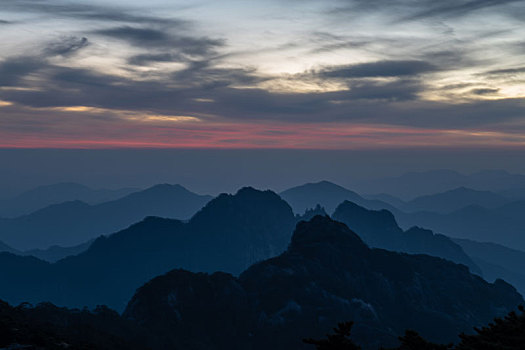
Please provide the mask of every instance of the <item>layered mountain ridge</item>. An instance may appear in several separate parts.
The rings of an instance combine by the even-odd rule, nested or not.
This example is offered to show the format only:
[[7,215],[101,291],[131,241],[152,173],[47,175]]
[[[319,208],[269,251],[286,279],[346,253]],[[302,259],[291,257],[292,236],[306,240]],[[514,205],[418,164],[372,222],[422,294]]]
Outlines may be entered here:
[[443,235],[435,234],[431,231],[418,227],[413,227],[406,231],[404,231],[399,227],[393,214],[386,210],[370,210],[357,205],[349,201],[345,201],[339,205],[332,216],[336,220],[343,222],[351,229],[359,234],[362,239],[370,246],[400,252],[415,254],[427,254],[431,256],[439,257],[468,266],[473,273],[481,274],[481,270],[467,254],[463,251],[461,247],[449,238]]
[[272,191],[258,191],[251,188],[243,188],[234,195],[221,195],[211,201],[186,223],[178,220],[150,217],[108,237],[100,237],[83,253],[63,259],[52,265],[31,257],[21,257],[6,253],[0,254],[4,261],[2,266],[10,266],[10,270],[0,270],[0,276],[4,282],[0,287],[0,298],[12,303],[50,301],[61,306],[78,307],[104,304],[121,311],[136,289],[151,278],[177,267],[195,271],[213,272],[222,270],[236,275],[255,262],[277,255],[286,249],[297,219],[288,204]]
[[183,219],[188,219],[208,202],[212,197],[198,195],[189,191],[180,185],[173,185],[161,184],[142,191],[133,193],[116,200],[95,205],[90,205],[79,200],[54,204],[27,215],[11,219],[0,219],[0,240],[17,250],[44,249],[54,245],[69,246],[77,245],[104,234],[108,234],[124,228],[149,216],[156,216]]

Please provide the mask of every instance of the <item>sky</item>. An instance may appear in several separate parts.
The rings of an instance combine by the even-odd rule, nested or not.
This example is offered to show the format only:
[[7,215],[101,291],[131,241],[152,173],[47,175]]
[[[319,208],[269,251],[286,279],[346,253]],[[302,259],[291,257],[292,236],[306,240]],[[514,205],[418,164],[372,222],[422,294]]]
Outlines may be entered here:
[[521,0],[286,0],[226,0],[222,1],[134,0],[1,0],[0,13],[0,148],[110,149],[115,148],[152,149],[160,148],[199,149],[386,150],[393,149],[524,149],[525,142],[525,1]]
[[[0,149],[0,200],[11,198],[25,191],[39,186],[67,182],[75,182],[95,188],[110,188],[114,189],[126,187],[145,188],[162,183],[179,184],[200,194],[234,193],[243,186],[250,186],[263,190],[268,189],[280,191],[309,182],[331,181],[362,194],[375,194],[385,191],[381,189],[385,178],[394,177],[410,172],[422,172],[439,169],[450,169],[463,174],[470,174],[489,169],[501,169],[508,172],[525,174],[524,154],[521,150],[497,149],[471,149],[445,148],[393,149],[351,150],[246,149],[20,149]],[[514,185],[501,183],[501,189],[510,189]],[[434,193],[434,189],[428,189],[418,195]],[[405,192],[403,198],[413,198]]]

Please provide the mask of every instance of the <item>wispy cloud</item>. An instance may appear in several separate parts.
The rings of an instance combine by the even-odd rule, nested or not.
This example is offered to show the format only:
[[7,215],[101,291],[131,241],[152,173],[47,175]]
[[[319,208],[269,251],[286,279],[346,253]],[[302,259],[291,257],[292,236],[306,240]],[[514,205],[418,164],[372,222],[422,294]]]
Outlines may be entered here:
[[86,37],[78,38],[79,37],[69,36],[71,37],[66,37],[59,41],[50,43],[44,50],[44,54],[51,56],[59,55],[62,56],[69,56],[86,47],[90,44]]
[[139,23],[144,24],[151,24],[180,25],[184,23],[182,19],[143,14],[138,11],[128,7],[95,5],[55,0],[42,1],[38,0],[2,0],[2,7],[4,11],[15,11],[19,13],[31,13],[53,17],[59,17],[90,21]]
[[358,64],[325,68],[320,73],[321,76],[328,78],[353,78],[376,77],[396,77],[415,76],[426,73],[438,71],[439,68],[427,62],[414,60],[405,60],[403,61],[386,61],[370,62]]
[[188,55],[204,56],[214,53],[216,48],[223,46],[223,40],[204,37],[194,37],[174,34],[165,29],[144,28],[128,26],[121,26],[107,29],[101,29],[94,32],[96,34],[102,35],[127,42],[132,45],[137,47],[169,50]]

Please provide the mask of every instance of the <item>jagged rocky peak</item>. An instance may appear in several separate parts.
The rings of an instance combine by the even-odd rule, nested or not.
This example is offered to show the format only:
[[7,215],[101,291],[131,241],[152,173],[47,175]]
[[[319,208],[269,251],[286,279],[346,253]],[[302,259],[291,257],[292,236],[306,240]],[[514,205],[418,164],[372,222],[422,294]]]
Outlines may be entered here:
[[317,215],[309,221],[303,221],[299,222],[292,237],[290,248],[292,250],[307,246],[323,244],[327,244],[336,245],[342,247],[348,247],[367,248],[366,245],[357,234],[350,230],[345,224],[332,220],[330,217],[326,216]]
[[328,215],[324,207],[317,203],[315,207],[306,209],[302,215],[297,214],[296,217],[300,220],[304,221],[308,221],[314,217],[318,215],[324,216]]
[[207,205],[194,215],[190,221],[190,225],[195,228],[210,230],[219,224],[223,227],[236,228],[237,234],[241,234],[241,230],[247,230],[255,232],[264,231],[263,236],[281,236],[283,241],[278,244],[285,249],[289,241],[296,220],[291,207],[274,192],[268,190],[262,191],[249,187],[241,188],[236,194],[222,194],[210,201]]
[[[221,194],[212,200],[205,206],[194,216],[193,220],[214,213],[218,210],[222,212],[227,212],[233,215],[244,212],[251,211],[271,210],[275,212],[279,211],[283,211],[293,217],[292,208],[274,192],[270,190],[263,191],[255,189],[252,187],[243,187],[234,195],[225,193]],[[233,210],[239,210],[237,212]]]
[[349,219],[353,217],[358,218],[360,222],[364,222],[368,224],[372,224],[375,226],[390,229],[400,230],[395,218],[393,214],[389,211],[385,209],[379,210],[370,210],[363,207],[350,201],[343,201],[337,208],[333,216],[334,218],[341,217],[345,217]]

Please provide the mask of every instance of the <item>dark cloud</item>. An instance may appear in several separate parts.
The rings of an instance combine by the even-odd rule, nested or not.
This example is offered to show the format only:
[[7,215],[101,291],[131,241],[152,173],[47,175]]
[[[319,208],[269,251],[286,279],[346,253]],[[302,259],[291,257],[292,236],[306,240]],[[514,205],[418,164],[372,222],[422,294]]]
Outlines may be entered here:
[[183,20],[175,18],[167,18],[156,16],[152,16],[145,14],[139,14],[131,10],[126,8],[106,6],[69,3],[51,0],[47,1],[33,0],[2,0],[2,6],[4,10],[10,10],[20,12],[43,14],[55,17],[61,17],[84,20],[111,22],[123,22],[145,24],[163,24],[173,26],[187,26],[187,22]]
[[492,70],[485,73],[483,74],[492,75],[515,75],[525,73],[525,67],[515,67],[517,68],[500,69],[496,70]]
[[[90,70],[55,66],[19,58],[18,62],[27,61],[18,71],[22,74],[37,74],[39,79],[23,82],[22,87],[36,87],[36,89],[16,89],[0,90],[0,99],[15,102],[15,106],[44,107],[87,106],[107,109],[173,115],[187,115],[226,121],[271,120],[294,123],[299,122],[341,122],[356,121],[427,128],[459,128],[494,124],[494,115],[498,115],[498,123],[507,120],[523,118],[524,103],[523,99],[508,99],[493,101],[473,101],[468,103],[454,104],[418,100],[418,95],[424,87],[419,81],[411,79],[399,79],[388,83],[355,80],[350,82],[350,90],[327,92],[297,93],[276,93],[257,88],[242,88],[243,83],[252,86],[260,78],[255,71],[236,69],[219,69],[204,62],[168,77],[163,81],[139,81],[95,72]],[[34,86],[36,80],[42,84]]]
[[123,26],[107,29],[98,30],[94,33],[127,41],[134,45],[147,47],[150,46],[166,46],[171,38],[165,31],[161,30],[146,28],[139,28],[128,26]]
[[480,96],[487,95],[491,95],[495,94],[499,92],[499,89],[495,88],[480,88],[476,89],[470,90],[472,91],[470,92],[476,95],[482,95]]
[[13,23],[10,21],[0,19],[0,25],[5,25]]
[[501,11],[512,15],[512,12],[505,9],[505,5],[522,2],[522,0],[442,0],[438,1],[432,0],[348,0],[344,6],[339,5],[329,12],[333,14],[352,14],[356,15],[363,12],[370,13],[381,13],[398,19],[403,21],[410,20],[418,20],[430,18],[443,18],[463,16],[475,11],[491,8],[500,7]]
[[374,41],[368,38],[355,38],[343,36],[325,32],[315,32],[310,34],[309,41],[317,47],[311,50],[312,53],[316,53],[329,52],[344,49],[350,49],[361,48],[365,47],[369,45],[373,42],[378,42],[377,37]]
[[43,61],[37,58],[33,57],[14,57],[0,62],[0,86],[15,86],[19,84],[24,77],[39,70],[46,65]]
[[73,37],[68,37],[58,42],[51,43],[44,49],[44,53],[49,56],[58,56],[56,55],[65,56],[69,56],[86,47],[89,45],[89,40],[85,37],[80,38],[72,36]]
[[492,7],[498,7],[521,1],[523,0],[447,0],[438,2],[434,1],[427,2],[429,9],[424,9],[410,16],[406,17],[406,19],[414,20],[432,17],[441,17],[462,16],[471,12]]
[[432,64],[424,61],[410,60],[404,60],[400,61],[382,61],[358,64],[342,66],[336,66],[323,69],[319,74],[321,77],[328,78],[338,78],[342,79],[353,78],[376,77],[395,77],[414,76],[426,73],[434,72],[438,70],[438,68]]
[[423,86],[419,81],[411,80],[401,80],[387,83],[375,82],[365,82],[351,83],[350,97],[353,99],[382,100],[397,101],[410,100],[414,100],[418,98],[418,94],[424,90]]
[[165,29],[143,28],[128,26],[122,26],[113,28],[98,30],[93,33],[125,41],[132,45],[144,48],[172,49],[188,55],[195,55],[202,56],[212,54],[219,47],[224,46],[224,41],[219,39],[215,39],[204,37],[196,37],[176,35],[170,33]]
[[155,54],[143,54],[131,56],[128,60],[129,64],[140,66],[147,65],[158,62],[177,62],[186,61],[186,59],[183,55],[176,53],[157,53]]
[[199,86],[204,89],[209,90],[215,89],[221,87],[225,87],[239,85],[248,85],[253,86],[254,84],[262,82],[265,78],[257,75],[255,70],[235,68],[226,69],[222,68],[217,68],[212,65],[212,60],[201,60],[199,61],[191,61],[187,68],[176,72],[171,76],[173,81],[184,86]]

